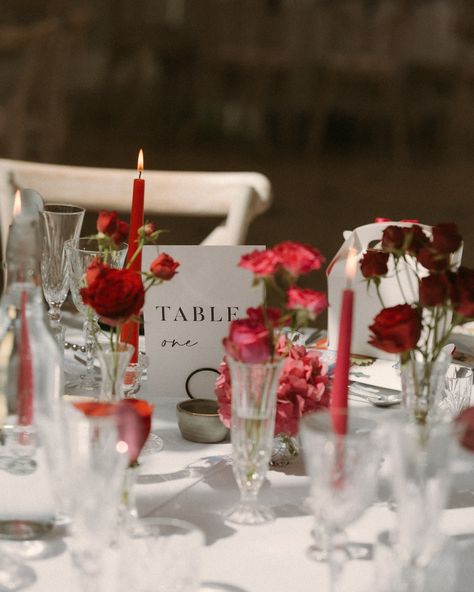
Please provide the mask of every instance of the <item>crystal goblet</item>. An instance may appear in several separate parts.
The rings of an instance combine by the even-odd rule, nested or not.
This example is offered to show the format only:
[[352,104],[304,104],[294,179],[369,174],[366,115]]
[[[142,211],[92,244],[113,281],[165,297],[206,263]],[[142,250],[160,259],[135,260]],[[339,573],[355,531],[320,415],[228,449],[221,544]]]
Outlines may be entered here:
[[64,250],[65,241],[78,238],[81,230],[85,212],[84,208],[66,204],[47,204],[41,212],[40,218],[43,234],[43,242],[41,262],[41,277],[44,296],[49,306],[48,314],[54,333],[56,328],[60,334],[61,309],[69,289],[69,280],[66,267],[67,267],[66,254]]
[[92,309],[83,303],[80,291],[85,285],[85,275],[88,267],[92,261],[97,260],[116,268],[122,268],[125,261],[128,245],[124,243],[118,246],[116,250],[100,250],[97,239],[86,238],[70,239],[65,242],[65,248],[68,264],[68,272],[70,283],[70,288],[73,301],[77,309],[85,318],[83,329],[86,352],[86,372],[81,378],[78,391],[94,391],[98,389],[100,383],[95,379],[94,368],[95,336],[98,330],[98,317]]
[[[316,519],[325,534],[331,578],[331,590],[336,591],[341,589],[345,565],[350,557],[346,541],[345,528],[359,517],[370,504],[375,494],[377,481],[375,477],[379,461],[379,447],[375,441],[377,430],[376,421],[363,410],[351,409],[350,414],[345,410],[323,410],[305,416],[301,423],[301,432],[305,465],[311,480],[311,505]],[[342,418],[347,425],[347,432],[343,435],[337,434],[334,428]]]

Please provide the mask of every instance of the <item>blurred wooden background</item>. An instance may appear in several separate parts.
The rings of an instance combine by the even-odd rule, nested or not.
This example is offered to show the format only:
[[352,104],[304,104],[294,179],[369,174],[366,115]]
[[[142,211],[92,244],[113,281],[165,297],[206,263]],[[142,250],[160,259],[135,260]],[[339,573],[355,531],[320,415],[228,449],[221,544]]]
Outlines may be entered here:
[[[153,169],[258,170],[268,175],[274,186],[275,206],[252,226],[248,242],[272,244],[285,238],[305,240],[319,247],[329,259],[337,250],[343,230],[372,221],[374,217],[417,218],[424,223],[457,220],[466,240],[466,263],[474,263],[474,232],[472,212],[474,137],[474,5],[472,0],[134,0],[81,0],[17,0],[2,8],[0,20],[0,154],[5,157],[62,163],[135,168],[137,149],[144,146],[146,166]],[[164,239],[174,243],[196,243],[206,231],[206,221],[179,220],[158,221],[172,231]]]

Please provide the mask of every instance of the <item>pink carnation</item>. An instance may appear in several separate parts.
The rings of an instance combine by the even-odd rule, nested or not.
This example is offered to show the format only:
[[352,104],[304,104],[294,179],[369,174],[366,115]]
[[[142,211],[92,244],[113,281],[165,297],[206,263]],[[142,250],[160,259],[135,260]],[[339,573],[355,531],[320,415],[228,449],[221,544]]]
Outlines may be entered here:
[[313,270],[319,270],[324,262],[324,258],[318,250],[309,245],[291,241],[285,241],[273,247],[273,252],[277,257],[280,266],[296,277],[308,273]]
[[[275,436],[283,433],[294,437],[298,432],[300,418],[305,414],[329,405],[329,395],[327,367],[321,360],[320,353],[315,350],[308,350],[303,346],[293,346],[288,355],[280,379],[277,394],[277,403],[275,429]],[[219,413],[221,421],[229,428],[231,424],[231,381],[229,367],[224,359],[219,368],[220,374],[215,383],[215,392],[219,405]]]
[[288,308],[295,310],[306,310],[313,319],[328,307],[328,302],[326,294],[309,289],[305,289],[297,287],[293,287],[288,290]]

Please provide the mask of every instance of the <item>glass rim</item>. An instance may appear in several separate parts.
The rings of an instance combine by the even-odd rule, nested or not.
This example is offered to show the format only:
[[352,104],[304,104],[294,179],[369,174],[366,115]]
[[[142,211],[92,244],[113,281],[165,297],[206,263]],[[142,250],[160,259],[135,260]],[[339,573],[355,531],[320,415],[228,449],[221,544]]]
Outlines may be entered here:
[[[72,215],[76,214],[85,213],[87,209],[71,204],[51,202],[44,205],[43,209],[40,213],[51,213],[67,215]],[[61,211],[59,208],[66,210],[70,207],[70,211]]]
[[[82,237],[77,238],[73,238],[67,239],[64,243],[64,247],[73,250],[83,253],[93,254],[102,253],[99,249],[92,249],[80,248],[78,244],[82,241],[94,242],[98,242],[96,238]],[[124,242],[119,245],[113,250],[119,251],[123,251],[128,249],[128,243]]]

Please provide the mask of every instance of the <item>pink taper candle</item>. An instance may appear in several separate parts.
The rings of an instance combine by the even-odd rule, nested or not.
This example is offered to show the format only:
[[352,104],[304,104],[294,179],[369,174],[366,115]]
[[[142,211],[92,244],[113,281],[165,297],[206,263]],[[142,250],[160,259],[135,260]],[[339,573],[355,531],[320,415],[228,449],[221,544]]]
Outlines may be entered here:
[[350,354],[352,331],[352,324],[354,293],[351,287],[352,281],[355,274],[356,264],[356,253],[355,249],[350,249],[347,260],[346,267],[346,279],[347,283],[342,298],[341,310],[339,324],[339,332],[337,353],[331,397],[331,410],[333,413],[333,427],[336,434],[343,435],[347,432],[347,421],[348,395],[349,372],[350,366]]

